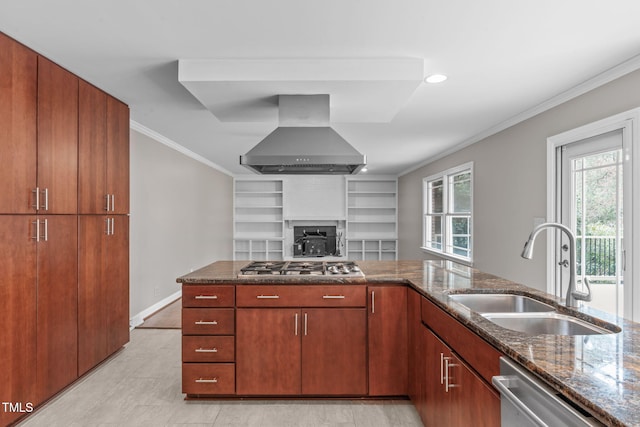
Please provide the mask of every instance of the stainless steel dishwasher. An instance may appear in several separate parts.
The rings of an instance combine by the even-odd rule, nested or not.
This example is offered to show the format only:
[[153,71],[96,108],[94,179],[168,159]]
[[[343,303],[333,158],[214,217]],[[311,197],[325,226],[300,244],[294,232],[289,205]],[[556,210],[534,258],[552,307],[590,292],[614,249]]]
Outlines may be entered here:
[[547,427],[570,426],[599,426],[603,425],[590,415],[571,403],[564,400],[558,393],[511,360],[501,356],[500,361],[500,376],[494,376],[491,381],[501,394],[501,427]]

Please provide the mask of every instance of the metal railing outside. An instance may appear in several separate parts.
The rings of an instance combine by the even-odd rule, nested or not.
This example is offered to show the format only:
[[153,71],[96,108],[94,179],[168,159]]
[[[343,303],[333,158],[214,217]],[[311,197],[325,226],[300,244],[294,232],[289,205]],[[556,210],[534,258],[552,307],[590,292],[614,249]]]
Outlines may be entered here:
[[576,239],[577,252],[576,256],[577,260],[577,269],[578,275],[605,277],[616,277],[616,272],[617,250],[616,237],[600,236],[578,236]]

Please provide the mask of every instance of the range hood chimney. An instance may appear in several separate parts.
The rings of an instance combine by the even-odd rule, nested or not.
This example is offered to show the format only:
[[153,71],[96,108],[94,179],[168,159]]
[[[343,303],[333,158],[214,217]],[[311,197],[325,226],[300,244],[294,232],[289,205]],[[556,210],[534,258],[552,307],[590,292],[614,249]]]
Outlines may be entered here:
[[319,95],[278,95],[279,126],[248,152],[244,156],[240,156],[240,164],[261,174],[355,174],[366,165],[366,156],[362,155],[334,130],[329,125],[329,94]]

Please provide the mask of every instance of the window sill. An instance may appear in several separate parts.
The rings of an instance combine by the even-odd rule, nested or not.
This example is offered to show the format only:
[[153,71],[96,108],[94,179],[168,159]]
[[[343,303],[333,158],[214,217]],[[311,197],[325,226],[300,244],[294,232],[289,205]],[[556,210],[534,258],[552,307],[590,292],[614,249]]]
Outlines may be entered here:
[[434,255],[445,260],[453,261],[473,268],[473,260],[469,258],[462,257],[450,254],[445,253],[425,247],[421,247],[422,251],[429,254]]

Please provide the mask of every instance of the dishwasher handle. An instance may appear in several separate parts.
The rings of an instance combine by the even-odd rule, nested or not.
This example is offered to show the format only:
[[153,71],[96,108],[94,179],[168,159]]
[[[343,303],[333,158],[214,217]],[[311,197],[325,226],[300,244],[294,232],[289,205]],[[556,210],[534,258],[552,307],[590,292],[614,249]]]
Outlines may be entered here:
[[501,398],[505,398],[511,402],[515,407],[533,423],[537,426],[542,427],[550,427],[542,420],[528,407],[509,389],[519,380],[516,376],[493,376],[492,381],[493,385],[501,392]]

